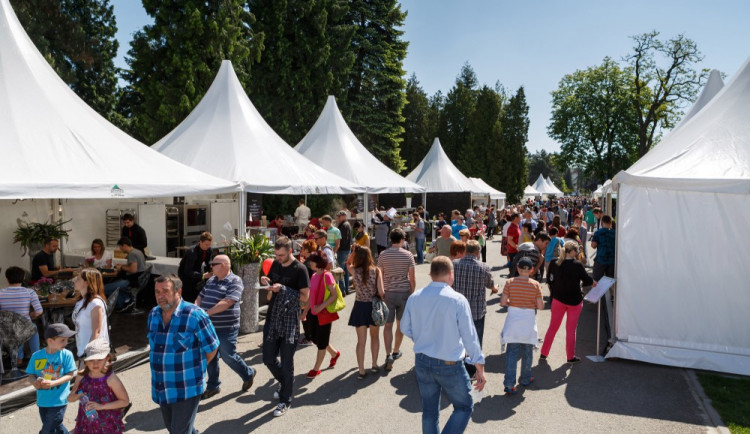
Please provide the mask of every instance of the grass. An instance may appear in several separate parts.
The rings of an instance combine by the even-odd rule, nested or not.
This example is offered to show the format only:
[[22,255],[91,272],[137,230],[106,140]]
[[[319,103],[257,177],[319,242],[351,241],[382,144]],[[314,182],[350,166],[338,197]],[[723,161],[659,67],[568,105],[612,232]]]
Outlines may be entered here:
[[750,434],[750,390],[750,378],[746,378],[730,377],[706,373],[698,373],[698,377],[705,392],[712,401],[712,405],[718,412],[729,430],[734,434]]

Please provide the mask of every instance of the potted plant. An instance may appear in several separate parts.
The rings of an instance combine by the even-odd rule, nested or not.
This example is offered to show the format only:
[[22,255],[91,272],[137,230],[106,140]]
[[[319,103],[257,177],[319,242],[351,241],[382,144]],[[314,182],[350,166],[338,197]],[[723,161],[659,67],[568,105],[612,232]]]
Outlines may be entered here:
[[43,223],[27,222],[19,218],[17,221],[18,226],[13,235],[13,243],[19,243],[23,250],[22,257],[28,253],[40,250],[43,247],[45,239],[50,238],[59,239],[67,239],[70,230],[63,229],[63,226],[72,220],[62,221],[55,223]]
[[246,238],[234,238],[227,247],[226,253],[232,263],[236,273],[242,278],[244,287],[241,306],[240,333],[247,333],[256,332],[258,325],[258,312],[259,274],[261,263],[264,259],[274,256],[274,248],[270,241],[262,234],[255,234]]

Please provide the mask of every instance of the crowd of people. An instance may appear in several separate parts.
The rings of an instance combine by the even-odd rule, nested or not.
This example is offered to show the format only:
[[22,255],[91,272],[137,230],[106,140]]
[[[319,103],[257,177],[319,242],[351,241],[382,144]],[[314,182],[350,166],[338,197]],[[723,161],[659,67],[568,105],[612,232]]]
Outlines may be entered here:
[[[508,279],[502,289],[501,305],[509,308],[500,339],[507,353],[504,392],[509,395],[533,383],[532,350],[537,344],[536,311],[543,308],[542,283],[549,285],[551,320],[541,347],[540,364],[545,362],[562,321],[566,317],[566,359],[570,364],[580,361],[575,352],[576,330],[583,303],[583,288],[614,272],[614,221],[593,204],[572,202],[528,203],[496,211],[492,208],[453,211],[450,220],[438,215],[439,235],[429,248],[431,285],[416,289],[415,268],[422,258],[405,248],[406,234],[401,227],[390,228],[388,215],[378,213],[373,221],[377,240],[379,224],[387,228],[388,246],[378,246],[375,260],[363,222],[348,223],[348,212],[337,212],[335,220],[327,215],[318,218],[321,228],[304,226],[306,235],[295,257],[292,239],[280,235],[274,242],[275,260],[260,282],[268,287],[268,310],[263,330],[262,361],[278,383],[274,396],[278,403],[272,414],[280,417],[290,409],[294,393],[294,359],[298,344],[311,344],[317,348],[307,378],[321,377],[328,356],[328,368],[335,367],[341,355],[332,339],[332,327],[340,317],[332,308],[339,294],[349,292],[350,275],[355,296],[347,324],[356,330],[357,379],[381,372],[380,331],[383,327],[384,371],[390,371],[401,356],[404,335],[414,341],[415,371],[423,405],[423,432],[438,432],[439,396],[444,390],[455,409],[443,431],[460,433],[466,427],[473,407],[472,388],[480,393],[486,383],[482,350],[488,295],[501,292],[486,263],[486,241],[502,230],[501,252],[507,257]],[[199,402],[220,394],[219,358],[242,379],[241,391],[250,390],[257,372],[236,353],[243,282],[232,271],[229,257],[213,253],[210,234],[205,233],[180,265],[180,276],[164,275],[155,280],[156,305],[148,316],[152,398],[159,406],[168,432],[192,432]],[[74,285],[81,299],[74,312],[75,333],[62,324],[50,324],[45,333],[46,347],[38,351],[38,341],[27,370],[36,389],[43,426],[51,432],[66,432],[61,421],[67,402],[81,401],[75,427],[83,432],[121,432],[123,411],[130,403],[125,387],[112,371],[106,309],[106,287],[97,268],[83,268]],[[591,246],[597,249],[591,277],[587,270],[586,236],[591,231]],[[12,289],[20,287],[18,270],[5,272]],[[424,232],[425,211],[413,213],[414,226]],[[66,353],[67,338],[76,334],[76,355]],[[332,272],[337,265],[348,271],[338,283]],[[370,339],[370,364],[365,363],[368,334]],[[385,304],[384,316],[379,318],[376,303]],[[25,314],[39,311],[32,301]],[[516,371],[519,358],[521,362],[520,377]],[[60,387],[72,381],[74,388]]]

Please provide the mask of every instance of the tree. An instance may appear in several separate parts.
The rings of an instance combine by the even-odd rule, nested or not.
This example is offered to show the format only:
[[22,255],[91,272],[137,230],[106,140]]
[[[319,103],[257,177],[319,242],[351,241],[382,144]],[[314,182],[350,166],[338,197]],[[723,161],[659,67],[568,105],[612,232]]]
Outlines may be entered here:
[[433,136],[432,131],[430,131],[430,102],[425,92],[420,86],[415,74],[412,75],[407,82],[406,91],[406,105],[403,110],[404,122],[404,128],[403,141],[401,147],[407,173],[414,169],[421,161],[429,150]]
[[692,66],[704,60],[694,41],[681,34],[665,42],[658,39],[659,32],[652,32],[634,36],[634,53],[626,57],[633,69],[633,84],[634,98],[630,101],[637,115],[638,135],[637,154],[639,158],[649,151],[654,144],[660,129],[672,127],[682,114],[681,105],[695,100],[698,90],[708,75],[708,70],[695,70]]
[[364,145],[378,158],[396,172],[401,172],[404,168],[404,161],[400,154],[404,120],[402,112],[405,104],[405,85],[403,65],[408,43],[402,40],[404,22],[406,15],[396,0],[354,0],[349,3],[348,20],[354,25],[355,29],[351,44],[355,59],[349,75],[346,99],[343,110],[350,127]]
[[563,171],[568,166],[582,166],[586,172],[602,182],[633,163],[637,139],[637,127],[636,114],[633,108],[632,74],[607,57],[601,65],[578,71],[563,77],[556,90],[552,92],[552,118],[548,130],[549,136],[561,143],[561,148],[558,169]]
[[501,157],[502,165],[493,169],[498,171],[499,183],[500,190],[506,193],[508,202],[516,203],[521,200],[526,183],[528,168],[526,159],[529,123],[528,112],[529,108],[526,102],[524,89],[522,85],[509,100],[501,117],[502,133],[502,144]]
[[273,129],[290,144],[296,145],[313,125],[324,105],[328,95],[335,95],[340,105],[345,94],[343,86],[354,60],[350,47],[354,27],[346,21],[348,9],[347,3],[340,0],[248,0],[250,11],[258,18],[253,27],[255,32],[264,34],[264,49],[257,64],[253,65],[252,78],[249,84],[249,93],[255,105]]
[[72,90],[96,111],[109,120],[119,124],[119,117],[115,111],[117,92],[117,71],[114,65],[118,44],[115,35],[117,29],[113,9],[108,0],[11,0],[14,10],[25,30],[38,49],[63,80],[70,86]]
[[447,155],[462,172],[468,168],[461,165],[458,158],[467,142],[468,138],[468,121],[474,111],[476,103],[476,90],[478,83],[476,73],[468,62],[463,65],[454,85],[449,91],[446,97],[442,113],[440,135],[441,143]]
[[124,78],[129,82],[121,109],[131,119],[130,132],[138,139],[149,144],[158,141],[184,119],[201,99],[214,79],[222,60],[230,59],[240,81],[247,88],[252,60],[258,60],[262,44],[262,35],[254,35],[251,28],[254,18],[244,6],[244,0],[205,1],[177,0],[166,2],[155,0],[143,0],[144,9],[154,20],[154,24],[146,26],[135,34],[127,58],[130,70],[124,72]]
[[556,154],[547,152],[546,150],[540,150],[528,156],[528,170],[527,185],[533,185],[541,173],[545,178],[548,176],[559,186],[562,178],[555,164],[555,160]]
[[468,119],[466,137],[466,142],[462,149],[456,162],[458,166],[466,176],[479,177],[492,186],[497,186],[499,182],[496,170],[490,170],[500,162],[496,160],[502,144],[502,128],[500,120],[502,112],[502,97],[493,89],[484,84],[476,93],[475,107]]

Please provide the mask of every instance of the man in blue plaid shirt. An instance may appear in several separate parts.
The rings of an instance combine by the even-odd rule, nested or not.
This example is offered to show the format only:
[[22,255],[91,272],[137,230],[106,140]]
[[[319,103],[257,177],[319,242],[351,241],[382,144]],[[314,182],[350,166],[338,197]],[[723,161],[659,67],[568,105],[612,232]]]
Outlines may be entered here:
[[158,305],[151,310],[148,319],[148,337],[151,350],[149,359],[151,368],[152,384],[152,398],[155,403],[159,404],[167,430],[171,433],[198,433],[193,426],[201,395],[204,391],[207,365],[216,355],[219,345],[219,341],[214,328],[206,312],[195,305],[181,299],[181,280],[174,275],[158,276],[155,282],[155,294]]

